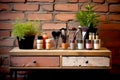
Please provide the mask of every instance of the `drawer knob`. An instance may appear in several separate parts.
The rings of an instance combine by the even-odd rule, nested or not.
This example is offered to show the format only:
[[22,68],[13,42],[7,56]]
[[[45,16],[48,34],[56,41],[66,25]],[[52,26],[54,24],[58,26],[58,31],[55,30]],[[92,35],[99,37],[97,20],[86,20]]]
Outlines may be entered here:
[[84,63],[88,64],[88,60]]
[[37,63],[37,61],[33,61],[33,63]]

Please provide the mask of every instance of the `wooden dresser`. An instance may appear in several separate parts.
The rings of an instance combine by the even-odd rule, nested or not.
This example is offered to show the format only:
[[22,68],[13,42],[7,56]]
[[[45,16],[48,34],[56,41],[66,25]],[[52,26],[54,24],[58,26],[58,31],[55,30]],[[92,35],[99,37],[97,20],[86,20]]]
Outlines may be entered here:
[[[42,50],[32,49],[26,50],[20,49],[17,47],[14,48],[9,52],[10,56],[10,67],[9,67],[11,71],[11,76],[11,78],[13,74],[12,74],[15,70],[15,72],[18,70],[35,69],[111,69],[111,51],[104,47],[100,48],[102,49],[96,50],[64,50],[60,49],[54,50]],[[15,76],[16,78],[17,74],[17,72]]]

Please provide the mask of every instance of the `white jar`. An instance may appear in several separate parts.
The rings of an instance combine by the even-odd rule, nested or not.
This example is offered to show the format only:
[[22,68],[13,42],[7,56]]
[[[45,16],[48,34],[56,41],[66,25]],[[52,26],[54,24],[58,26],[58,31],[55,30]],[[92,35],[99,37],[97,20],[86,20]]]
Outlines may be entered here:
[[46,49],[51,49],[52,45],[51,41],[53,40],[50,39],[46,39]]
[[99,39],[94,39],[93,42],[94,42],[93,45],[94,49],[100,49],[101,44],[101,40]]
[[43,44],[43,40],[41,39],[37,39],[37,44]]
[[41,39],[37,39],[37,49],[43,49],[43,40]]
[[84,49],[84,40],[80,39],[77,40],[77,45],[78,49]]

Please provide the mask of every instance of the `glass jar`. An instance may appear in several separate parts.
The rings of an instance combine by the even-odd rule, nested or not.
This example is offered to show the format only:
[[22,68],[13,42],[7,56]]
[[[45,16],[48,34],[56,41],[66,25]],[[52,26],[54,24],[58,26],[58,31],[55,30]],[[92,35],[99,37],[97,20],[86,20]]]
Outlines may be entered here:
[[97,39],[93,40],[93,43],[94,49],[100,49],[101,44],[101,40],[100,39]]
[[77,45],[78,49],[84,49],[84,40],[80,39],[77,40]]
[[73,50],[76,48],[75,42],[72,40],[70,40],[70,44],[68,45],[70,45],[70,49]]
[[85,45],[87,50],[91,50],[92,48],[92,40],[86,39],[85,41]]
[[61,49],[68,49],[68,43],[62,43],[61,47],[63,48]]
[[46,49],[51,49],[52,46],[51,39],[46,39]]
[[43,49],[46,49],[46,39],[48,39],[48,37],[47,33],[43,33],[42,38],[43,36]]
[[41,39],[37,39],[37,49],[43,49],[43,40]]

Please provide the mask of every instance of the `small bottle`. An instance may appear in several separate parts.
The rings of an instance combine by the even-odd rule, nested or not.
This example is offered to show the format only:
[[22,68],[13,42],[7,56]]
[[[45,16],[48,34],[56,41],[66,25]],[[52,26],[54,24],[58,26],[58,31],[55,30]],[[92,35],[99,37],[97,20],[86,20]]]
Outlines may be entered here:
[[43,49],[46,49],[46,39],[48,39],[48,37],[47,33],[43,33],[42,38],[43,36]]
[[43,49],[43,40],[41,39],[42,40],[37,39],[37,49]]
[[90,31],[89,33],[89,40],[92,40],[93,36],[93,35]]
[[43,40],[42,36],[38,36],[37,43],[37,49],[43,49]]
[[51,39],[46,39],[46,49],[51,49],[52,46]]
[[78,39],[77,42],[78,49],[84,49],[84,40],[80,39]]
[[86,44],[85,42],[86,49],[91,50],[92,48],[92,40],[86,39]]
[[101,44],[101,40],[100,39],[97,39],[93,40],[93,43],[94,49],[100,49]]
[[94,33],[92,33],[92,40],[96,39],[96,34]]
[[98,39],[98,33],[96,33],[95,38],[96,39]]

